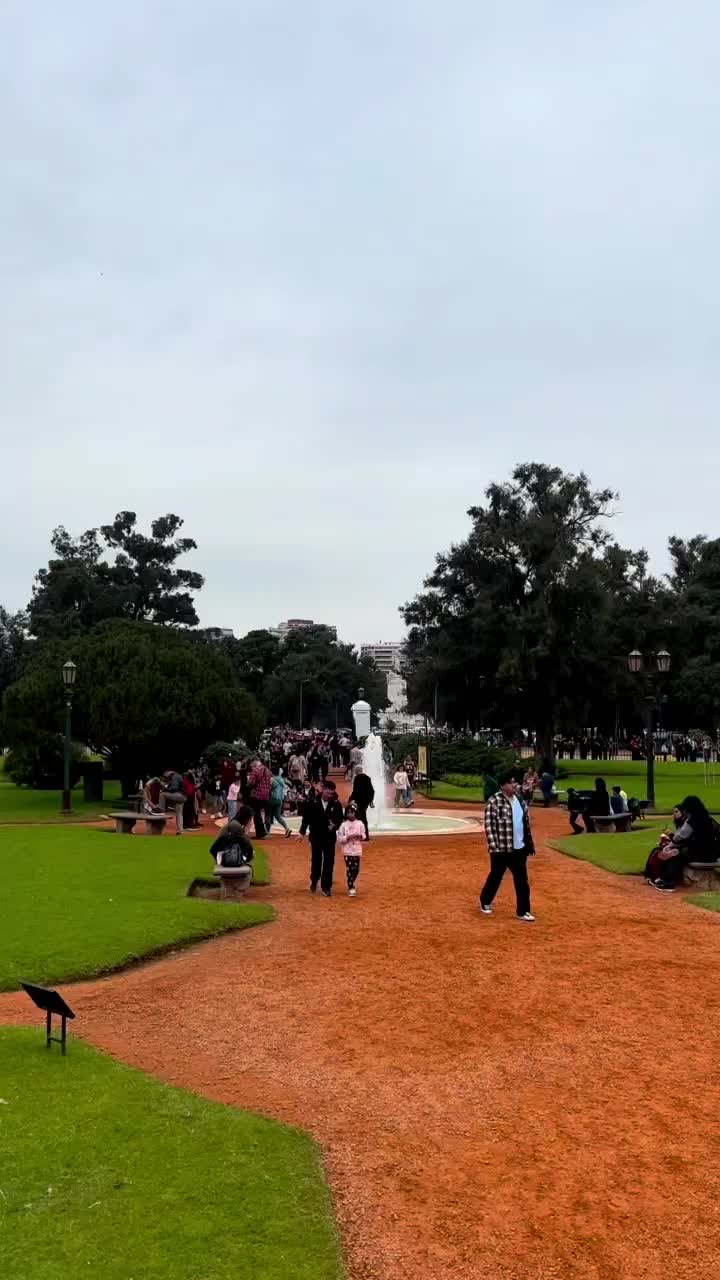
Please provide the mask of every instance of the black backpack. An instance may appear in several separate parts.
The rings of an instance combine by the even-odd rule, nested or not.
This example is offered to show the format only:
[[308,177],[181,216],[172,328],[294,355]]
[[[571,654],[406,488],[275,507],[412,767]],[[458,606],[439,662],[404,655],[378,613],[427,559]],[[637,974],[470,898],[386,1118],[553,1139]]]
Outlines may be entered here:
[[221,851],[220,864],[225,867],[232,868],[237,868],[251,864],[253,855],[252,846],[235,841]]

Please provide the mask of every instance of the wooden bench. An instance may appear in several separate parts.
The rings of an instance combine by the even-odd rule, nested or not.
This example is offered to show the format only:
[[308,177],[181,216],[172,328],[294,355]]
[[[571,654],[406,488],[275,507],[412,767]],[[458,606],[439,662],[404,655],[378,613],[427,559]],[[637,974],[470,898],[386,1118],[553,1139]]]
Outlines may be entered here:
[[166,824],[166,815],[134,812],[130,811],[122,811],[110,815],[115,822],[115,832],[123,834],[132,834],[137,821],[143,821],[145,828],[145,834],[155,836],[162,835]]
[[711,891],[720,889],[720,862],[710,863],[690,862],[685,869],[684,883],[698,891]]
[[224,867],[217,864],[213,869],[213,875],[220,880],[221,888],[221,895],[223,899],[237,900],[245,896],[252,880],[252,867],[248,865],[237,867]]
[[629,812],[609,815],[607,816],[592,816],[588,819],[594,824],[597,833],[621,833],[631,830],[632,816]]

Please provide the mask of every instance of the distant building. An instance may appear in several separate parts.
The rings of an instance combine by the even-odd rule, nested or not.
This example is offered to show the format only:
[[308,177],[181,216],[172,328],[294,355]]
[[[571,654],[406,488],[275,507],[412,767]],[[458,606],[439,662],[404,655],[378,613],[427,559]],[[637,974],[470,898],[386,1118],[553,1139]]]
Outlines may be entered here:
[[281,641],[286,639],[290,631],[305,630],[320,626],[324,626],[326,630],[330,632],[333,638],[337,639],[337,628],[326,624],[318,623],[311,619],[292,618],[280,623],[276,628],[271,629],[272,633],[278,637]]
[[380,642],[369,644],[361,644],[360,649],[360,656],[372,659],[378,668],[386,674],[399,671],[400,661],[403,646],[401,642]]
[[209,638],[217,640],[234,637],[234,632],[232,628],[210,627],[205,629],[205,633]]

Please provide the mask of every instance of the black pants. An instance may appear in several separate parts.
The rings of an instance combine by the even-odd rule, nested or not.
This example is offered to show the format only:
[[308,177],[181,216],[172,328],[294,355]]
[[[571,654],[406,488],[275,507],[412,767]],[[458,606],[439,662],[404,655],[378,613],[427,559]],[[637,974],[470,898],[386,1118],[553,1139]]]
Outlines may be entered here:
[[518,917],[530,912],[530,892],[527,871],[527,854],[522,850],[517,850],[510,854],[490,853],[491,865],[489,874],[480,895],[480,902],[484,907],[492,904],[507,869],[513,876],[516,895]]
[[250,803],[253,810],[255,830],[255,838],[260,839],[265,837],[267,833],[264,816],[265,809],[268,802],[252,798]]
[[311,842],[311,871],[310,876],[311,886],[316,886],[319,881],[323,892],[332,892],[335,855],[335,838],[324,840]]
[[578,822],[578,818],[580,815],[579,811],[575,811],[569,810],[569,819],[572,829],[575,834],[582,834],[585,830]]
[[348,889],[353,889],[360,872],[361,859],[357,856],[351,856],[345,855],[346,878]]

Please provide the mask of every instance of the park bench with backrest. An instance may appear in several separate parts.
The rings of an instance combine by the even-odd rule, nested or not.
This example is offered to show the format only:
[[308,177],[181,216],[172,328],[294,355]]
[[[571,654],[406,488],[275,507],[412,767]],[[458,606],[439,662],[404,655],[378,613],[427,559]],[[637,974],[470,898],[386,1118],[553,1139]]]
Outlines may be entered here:
[[123,834],[133,834],[136,823],[140,821],[144,823],[145,835],[162,835],[166,824],[166,816],[163,812],[159,814],[141,813],[128,810],[114,813],[110,815],[115,822],[115,832]]

